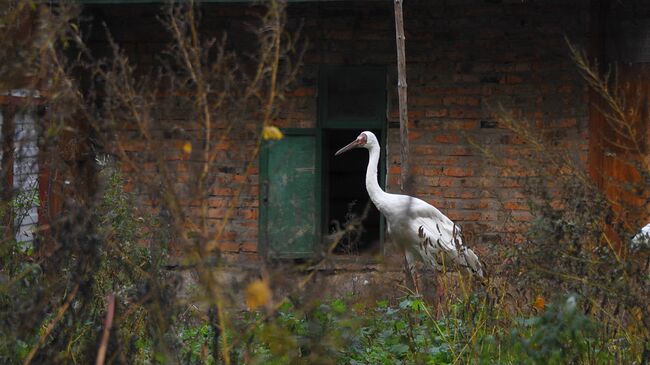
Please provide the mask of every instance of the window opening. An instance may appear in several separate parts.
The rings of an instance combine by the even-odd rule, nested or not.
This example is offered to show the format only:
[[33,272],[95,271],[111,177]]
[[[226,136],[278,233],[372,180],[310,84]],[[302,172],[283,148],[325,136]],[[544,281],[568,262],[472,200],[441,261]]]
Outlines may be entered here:
[[[8,223],[13,226],[13,235],[15,240],[20,243],[21,249],[26,251],[33,248],[33,242],[36,238],[39,215],[39,176],[37,127],[34,112],[29,110],[22,110],[14,112],[12,107],[9,113],[0,113],[0,140],[11,145],[6,147],[11,150],[10,156],[3,156],[4,148],[0,149],[0,160],[9,159],[7,162],[9,167],[4,184],[8,184],[12,191],[8,197],[11,214]],[[24,95],[12,91],[11,96],[16,97],[24,97]],[[8,139],[2,133],[9,133],[12,137]]]
[[[365,186],[365,176],[368,156],[366,151],[354,151],[334,158],[335,151],[347,144],[365,130],[373,131],[382,144],[385,140],[385,119],[386,107],[385,68],[374,66],[329,66],[323,65],[319,76],[318,125],[314,128],[293,128],[283,129],[285,136],[282,140],[264,143],[260,152],[260,197],[259,250],[266,258],[300,259],[332,249],[335,254],[373,257],[382,253],[384,222],[378,211],[370,201]],[[340,240],[334,240],[332,233],[345,226],[349,221],[360,221],[358,230],[346,233]],[[382,153],[379,169],[379,181],[382,188],[385,175],[385,157]]]
[[381,119],[382,110],[379,102],[383,97],[384,92],[383,85],[383,77],[382,73],[376,72],[368,72],[362,68],[352,67],[350,68],[339,68],[333,71],[327,72],[326,88],[327,105],[325,106],[326,118],[327,121],[343,120],[353,120],[357,121],[368,120],[373,121]]
[[38,151],[36,125],[35,119],[31,113],[17,113],[14,119],[15,131],[15,136],[13,176],[14,199],[13,206],[15,219],[14,224],[16,242],[21,242],[24,250],[35,240],[38,222],[39,192],[38,174],[39,170],[38,161]]
[[[352,141],[364,130],[370,130],[375,134],[382,144],[385,139],[386,85],[385,68],[380,66],[343,66],[323,66],[320,76],[319,91],[319,125],[322,131],[323,153],[322,157],[323,209],[324,244],[335,254],[372,257],[382,253],[383,243],[383,218],[370,200],[365,187],[365,177],[368,160],[367,151],[353,151],[334,157],[335,151]],[[383,153],[380,162],[378,178],[382,187],[385,174],[385,160]],[[357,229],[346,231],[343,235],[335,234],[352,222]]]

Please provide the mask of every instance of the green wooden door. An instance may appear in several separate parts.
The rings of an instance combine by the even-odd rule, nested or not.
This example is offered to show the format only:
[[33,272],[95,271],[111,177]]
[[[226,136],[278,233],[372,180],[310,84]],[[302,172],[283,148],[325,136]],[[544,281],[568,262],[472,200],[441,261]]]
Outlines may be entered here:
[[319,236],[319,214],[320,204],[317,183],[317,144],[315,135],[285,135],[284,139],[267,144],[261,170],[262,181],[261,238],[263,245],[263,249],[268,257],[281,258],[302,258],[311,256],[314,252],[314,246]]

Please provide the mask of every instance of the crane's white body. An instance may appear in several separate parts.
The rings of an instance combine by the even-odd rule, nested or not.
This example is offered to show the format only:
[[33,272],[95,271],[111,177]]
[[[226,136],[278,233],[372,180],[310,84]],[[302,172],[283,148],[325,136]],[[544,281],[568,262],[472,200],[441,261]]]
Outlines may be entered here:
[[365,136],[365,142],[358,142],[357,146],[350,147],[354,142],[340,150],[337,154],[354,147],[362,147],[369,150],[369,161],[366,174],[366,187],[369,195],[374,204],[387,220],[388,232],[391,239],[404,249],[409,269],[414,273],[416,260],[420,260],[431,267],[442,270],[442,266],[451,266],[456,265],[471,271],[480,277],[484,276],[483,266],[475,253],[464,244],[461,229],[452,221],[433,206],[420,199],[405,195],[387,193],[380,188],[377,179],[377,168],[381,148],[375,135],[371,132],[366,131],[361,134]]
[[647,248],[650,247],[650,224],[647,224],[632,238],[631,243],[631,249],[634,253],[634,251],[638,251],[643,248]]

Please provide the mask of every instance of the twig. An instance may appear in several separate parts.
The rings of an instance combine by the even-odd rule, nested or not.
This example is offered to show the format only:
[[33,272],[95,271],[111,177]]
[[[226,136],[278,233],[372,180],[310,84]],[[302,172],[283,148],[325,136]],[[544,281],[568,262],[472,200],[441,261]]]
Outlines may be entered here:
[[101,344],[98,351],[95,365],[103,365],[105,359],[108,343],[110,332],[112,325],[114,315],[115,303],[115,297],[112,293],[107,296],[107,311],[105,319],[103,332],[102,337]]
[[27,365],[30,364],[37,352],[44,343],[49,335],[50,335],[54,328],[63,317],[63,316],[76,296],[79,288],[79,284],[76,284],[72,291],[64,303],[59,309],[56,316],[53,320],[47,327],[40,337],[36,345],[32,349],[24,360],[23,365]]

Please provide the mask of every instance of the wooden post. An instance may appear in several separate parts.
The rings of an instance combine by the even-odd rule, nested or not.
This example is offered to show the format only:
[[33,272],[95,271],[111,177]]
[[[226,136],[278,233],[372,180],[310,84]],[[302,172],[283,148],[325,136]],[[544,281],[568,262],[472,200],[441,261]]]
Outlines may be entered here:
[[409,180],[409,150],[408,127],[407,89],[405,50],[405,42],[404,27],[402,5],[402,0],[394,0],[397,57],[398,79],[399,114],[400,124],[400,150],[401,162],[400,187],[403,193],[408,190]]
[[[400,188],[402,193],[406,193],[410,190],[409,169],[409,150],[408,127],[407,88],[406,70],[405,49],[405,37],[402,4],[402,0],[394,0],[397,59],[398,81],[398,100],[400,127],[400,158],[401,162],[400,177]],[[405,255],[404,266],[405,264],[406,283],[408,283],[409,278],[413,280],[414,290],[419,295],[418,285],[417,268],[414,266],[412,270]]]

